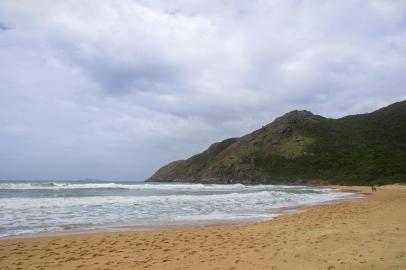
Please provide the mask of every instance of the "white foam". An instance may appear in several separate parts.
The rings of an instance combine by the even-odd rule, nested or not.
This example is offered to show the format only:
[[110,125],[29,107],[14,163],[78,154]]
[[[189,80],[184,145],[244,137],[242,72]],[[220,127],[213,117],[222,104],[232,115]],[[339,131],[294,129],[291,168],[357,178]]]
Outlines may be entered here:
[[[196,223],[200,221],[239,220],[249,219],[260,220],[272,218],[276,213],[270,209],[284,207],[293,207],[306,204],[311,204],[333,200],[349,198],[352,194],[340,192],[332,192],[328,189],[318,189],[306,187],[292,187],[264,185],[253,186],[235,185],[171,184],[139,184],[131,185],[112,183],[56,183],[39,186],[33,186],[29,183],[18,183],[7,187],[3,184],[4,192],[11,194],[17,193],[11,189],[21,189],[28,187],[25,193],[38,195],[21,197],[6,197],[0,199],[0,236],[24,234],[28,232],[59,231],[72,227],[77,228],[100,227],[124,225],[166,225],[184,223]],[[105,190],[101,195],[89,189],[107,189],[111,188],[116,190],[109,195]],[[51,189],[45,193],[35,189]],[[118,189],[133,189],[122,193]],[[69,197],[52,197],[55,194]]]
[[[230,184],[226,185],[218,184],[190,184],[172,183],[168,184],[142,183],[125,184],[121,183],[77,183],[55,182],[40,182],[36,183],[30,182],[32,183],[0,183],[0,190],[17,189],[35,190],[40,189],[50,190],[55,189],[125,189],[142,190],[146,189],[153,190],[260,190],[266,188],[273,187],[273,185],[254,185],[250,186],[239,184]],[[297,188],[307,188],[303,186],[286,186],[280,185],[275,187],[288,189]]]

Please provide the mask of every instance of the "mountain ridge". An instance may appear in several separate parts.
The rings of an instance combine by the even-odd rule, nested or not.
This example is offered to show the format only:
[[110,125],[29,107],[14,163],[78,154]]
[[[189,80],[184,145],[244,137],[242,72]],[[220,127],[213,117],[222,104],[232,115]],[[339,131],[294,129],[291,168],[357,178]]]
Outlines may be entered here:
[[277,184],[360,184],[406,182],[406,101],[401,101],[370,113],[351,115],[336,119],[326,118],[304,110],[295,110],[276,118],[270,123],[257,130],[238,138],[231,138],[212,144],[208,149],[185,160],[174,161],[162,167],[146,181],[153,182],[239,183],[250,184],[268,183]]

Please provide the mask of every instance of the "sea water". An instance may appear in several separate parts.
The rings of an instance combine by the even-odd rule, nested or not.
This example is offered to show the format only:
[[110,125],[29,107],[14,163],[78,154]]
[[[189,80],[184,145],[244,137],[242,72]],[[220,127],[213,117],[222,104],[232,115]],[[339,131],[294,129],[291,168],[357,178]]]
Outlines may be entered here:
[[230,185],[200,184],[105,182],[88,181],[74,182],[44,182],[34,181],[28,182],[0,181],[0,237],[5,237],[38,234],[74,232],[96,230],[107,230],[123,228],[141,229],[187,225],[195,226],[225,223],[235,223],[252,222],[270,219],[275,216],[281,214],[281,208],[288,208],[337,200],[355,198],[354,194],[334,191],[328,188],[319,188],[300,186],[262,185],[246,185],[236,184]]

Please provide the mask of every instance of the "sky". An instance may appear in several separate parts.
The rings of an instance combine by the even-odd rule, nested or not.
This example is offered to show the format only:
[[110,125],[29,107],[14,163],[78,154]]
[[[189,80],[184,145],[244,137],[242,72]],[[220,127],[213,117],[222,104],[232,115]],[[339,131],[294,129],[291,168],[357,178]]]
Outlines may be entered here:
[[336,118],[351,114],[366,113],[406,98],[406,0],[358,1],[242,0],[238,1],[166,0],[0,0],[0,179],[56,180],[62,179],[144,180],[167,162],[185,158],[202,151],[214,142],[248,133],[270,122],[276,117],[295,109],[304,109],[327,117]]

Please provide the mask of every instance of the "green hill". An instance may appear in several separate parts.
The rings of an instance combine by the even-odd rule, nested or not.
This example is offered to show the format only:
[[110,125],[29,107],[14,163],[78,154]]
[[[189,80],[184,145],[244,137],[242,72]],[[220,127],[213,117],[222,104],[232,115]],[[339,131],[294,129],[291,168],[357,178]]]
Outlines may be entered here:
[[146,181],[167,181],[217,183],[243,183],[247,184],[266,183],[301,184],[311,183],[316,184],[326,183],[337,184],[358,184],[406,182],[406,101],[402,101],[371,113],[349,116],[338,119],[331,119],[316,115],[306,111],[292,111],[276,119],[271,123],[249,134],[239,138],[231,138],[212,145],[205,151],[186,160],[175,161],[161,168]]

